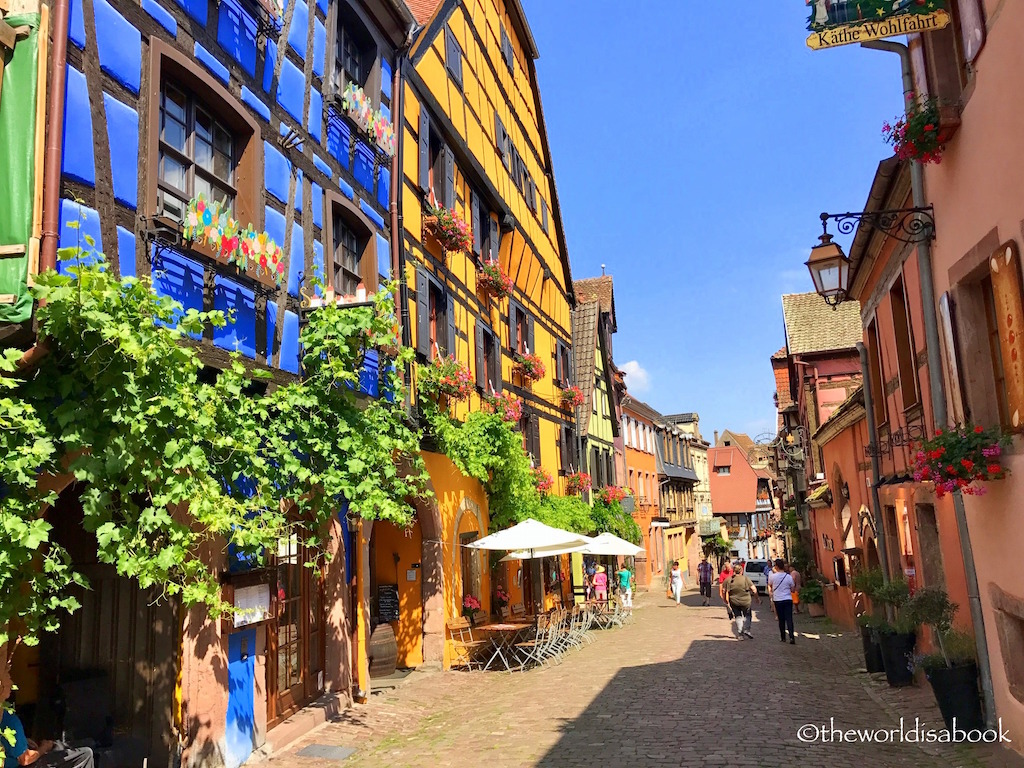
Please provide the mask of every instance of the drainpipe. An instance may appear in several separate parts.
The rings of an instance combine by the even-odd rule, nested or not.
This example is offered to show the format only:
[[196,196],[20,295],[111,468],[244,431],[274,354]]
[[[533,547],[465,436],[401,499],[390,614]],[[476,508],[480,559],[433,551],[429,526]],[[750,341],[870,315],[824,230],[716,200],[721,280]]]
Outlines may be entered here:
[[[871,454],[871,466],[872,470],[871,485],[872,512],[884,583],[888,583],[890,579],[888,564],[887,547],[878,491],[878,484],[880,476],[879,458],[877,451],[873,450]],[[876,443],[877,439],[870,374],[867,350],[863,342],[857,342],[856,346],[860,357],[867,424],[870,443]]]
[[54,21],[52,33],[52,67],[48,108],[48,118],[43,176],[43,213],[39,268],[40,272],[56,268],[59,224],[59,210],[64,114],[64,99],[66,80],[66,63],[69,11],[69,0],[54,0]]
[[[407,288],[405,283],[403,215],[401,210],[402,188],[402,163],[404,143],[401,139],[404,119],[404,105],[401,91],[407,54],[413,42],[417,24],[412,20],[407,29],[405,39],[396,56],[397,64],[393,72],[392,93],[392,111],[393,123],[396,127],[396,152],[391,164],[390,181],[391,185],[389,206],[391,229],[391,279],[397,281],[394,299],[398,315],[402,345],[409,346],[412,337],[408,328],[409,317]],[[407,365],[397,372],[403,384],[411,382],[410,367]],[[407,413],[411,405],[411,392],[406,385],[404,405]]]
[[[990,661],[976,568],[962,494],[957,488],[953,493],[953,502],[966,578],[970,609],[976,640],[980,674],[988,726],[993,728],[997,720]],[[934,426],[946,427],[948,420],[945,395],[941,371],[940,352],[931,257],[931,240],[926,239],[918,243],[918,256],[928,361],[930,391]],[[905,98],[914,92],[914,87],[910,52],[906,45],[890,41],[873,41],[860,44],[865,48],[891,52],[900,55]],[[926,203],[922,165],[918,162],[911,162],[911,175],[914,207],[923,207]]]

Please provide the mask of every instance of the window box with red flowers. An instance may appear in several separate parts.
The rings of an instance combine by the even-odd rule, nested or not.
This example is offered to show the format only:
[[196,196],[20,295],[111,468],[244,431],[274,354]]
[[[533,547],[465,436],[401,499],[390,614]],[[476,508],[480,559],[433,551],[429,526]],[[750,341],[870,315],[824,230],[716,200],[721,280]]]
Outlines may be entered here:
[[481,604],[478,598],[472,595],[465,595],[463,599],[462,612],[462,616],[468,619],[471,625],[475,624],[475,620],[476,612],[481,610]]
[[534,480],[537,488],[541,495],[548,495],[552,490],[554,483],[552,476],[542,468],[537,467],[533,471]]
[[915,98],[914,94],[908,94],[908,105],[906,114],[896,120],[894,124],[884,123],[883,128],[883,136],[888,144],[892,146],[896,155],[900,159],[917,161],[923,163],[940,163],[948,131],[944,131],[937,99],[931,98],[923,99]]
[[591,479],[590,475],[584,472],[575,472],[566,476],[566,493],[570,495],[579,495],[591,488]]
[[918,482],[929,481],[935,483],[936,493],[939,497],[958,489],[967,495],[983,495],[986,489],[975,483],[1003,479],[1010,471],[1001,463],[1003,448],[1010,444],[1010,438],[997,428],[966,425],[944,430],[936,430],[934,438],[923,441],[915,456],[914,479]]
[[497,261],[485,260],[479,268],[477,275],[477,283],[479,287],[489,294],[497,298],[507,298],[511,296],[514,286],[514,282],[501,268]]
[[469,225],[454,211],[441,206],[427,206],[428,215],[423,218],[424,227],[433,234],[446,252],[453,251],[467,251],[473,243]]
[[581,406],[584,401],[584,396],[582,390],[577,386],[571,385],[562,389],[560,396],[560,401],[562,408],[569,409],[574,409]]
[[520,374],[526,384],[531,384],[543,378],[546,372],[546,367],[538,355],[527,352],[524,354],[517,354],[515,357],[515,363],[516,369]]
[[617,502],[622,502],[628,496],[632,496],[631,489],[615,486],[610,486],[599,490],[595,492],[596,498],[600,501],[608,503]]
[[444,407],[449,399],[460,401],[467,399],[473,389],[473,379],[468,367],[453,357],[445,357],[437,356],[430,365],[420,366],[418,390],[421,395],[431,398],[440,405]]
[[500,393],[493,396],[484,398],[484,404],[489,411],[496,414],[505,422],[515,424],[522,418],[523,410],[522,400],[509,393]]

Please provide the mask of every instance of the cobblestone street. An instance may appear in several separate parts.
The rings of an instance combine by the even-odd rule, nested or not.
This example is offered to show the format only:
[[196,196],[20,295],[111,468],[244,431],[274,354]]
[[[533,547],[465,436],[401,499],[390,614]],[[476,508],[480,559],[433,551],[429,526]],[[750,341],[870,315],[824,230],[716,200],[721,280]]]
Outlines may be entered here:
[[370,704],[345,713],[271,758],[273,768],[315,768],[339,763],[295,755],[310,744],[346,746],[357,750],[344,764],[355,766],[566,766],[829,766],[833,768],[884,766],[1021,768],[1024,760],[1004,748],[941,745],[802,743],[796,736],[801,725],[835,720],[836,728],[897,729],[902,715],[912,728],[916,716],[933,729],[943,725],[929,688],[893,689],[853,667],[859,660],[860,639],[853,633],[838,633],[828,621],[797,616],[797,645],[779,643],[771,614],[764,604],[753,622],[754,641],[735,641],[721,604],[703,609],[698,594],[687,594],[680,608],[656,592],[639,597],[635,623],[619,629],[599,632],[593,645],[567,655],[562,664],[521,674],[463,673],[413,673],[395,690],[374,695]]

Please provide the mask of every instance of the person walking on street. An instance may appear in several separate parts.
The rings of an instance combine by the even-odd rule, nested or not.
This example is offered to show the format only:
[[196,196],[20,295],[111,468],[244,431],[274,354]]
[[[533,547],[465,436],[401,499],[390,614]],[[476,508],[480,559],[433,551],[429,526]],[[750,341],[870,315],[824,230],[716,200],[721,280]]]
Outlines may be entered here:
[[632,611],[632,582],[633,574],[627,566],[624,564],[616,573],[618,580],[618,586],[622,600],[623,608]]
[[[719,582],[719,594],[722,600],[728,605],[725,594],[724,583],[732,574],[732,566],[727,562],[721,569],[718,580]],[[730,620],[732,617],[730,614]]]
[[793,580],[794,585],[792,591],[794,612],[797,614],[802,613],[799,605],[799,591],[802,585],[802,578],[798,570],[791,563],[788,567],[788,571]]
[[597,566],[593,580],[596,594],[596,598],[599,603],[607,603],[608,591],[608,578],[604,566]]
[[795,638],[793,618],[793,605],[792,594],[794,586],[793,578],[785,568],[785,562],[781,559],[776,559],[774,572],[769,576],[768,587],[778,621],[781,642],[785,642],[788,629],[790,643],[795,645]]
[[707,555],[702,555],[701,560],[697,567],[698,579],[703,606],[708,606],[710,601],[712,585],[714,576],[713,567],[707,559]]
[[754,639],[750,631],[752,616],[752,600],[756,599],[759,605],[761,601],[755,586],[742,570],[737,569],[723,584],[725,594],[730,611],[735,618],[736,624],[737,640]]
[[670,574],[670,584],[673,596],[678,607],[681,604],[682,580],[682,575],[678,561],[673,561],[672,568]]

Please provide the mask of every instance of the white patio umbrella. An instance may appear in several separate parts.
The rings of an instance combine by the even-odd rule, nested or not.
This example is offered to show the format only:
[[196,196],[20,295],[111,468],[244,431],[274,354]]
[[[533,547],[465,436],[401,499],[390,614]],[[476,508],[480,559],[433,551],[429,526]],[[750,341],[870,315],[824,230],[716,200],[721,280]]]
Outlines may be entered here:
[[587,537],[547,525],[533,519],[528,519],[509,528],[487,536],[467,544],[467,548],[490,550],[505,550],[511,552],[523,551],[530,554],[531,558],[535,556],[547,556],[556,554],[555,550],[559,548],[563,551],[587,545],[590,541]]
[[634,557],[646,550],[610,533],[606,532],[592,539],[590,544],[578,551],[587,554],[601,556],[629,556]]
[[520,550],[512,551],[504,557],[499,560],[499,562],[508,562],[514,560],[525,560],[559,555],[569,553],[585,551],[586,547],[594,540],[580,534],[580,538],[585,539],[587,543],[569,547],[561,545],[553,547],[535,548],[532,550]]

